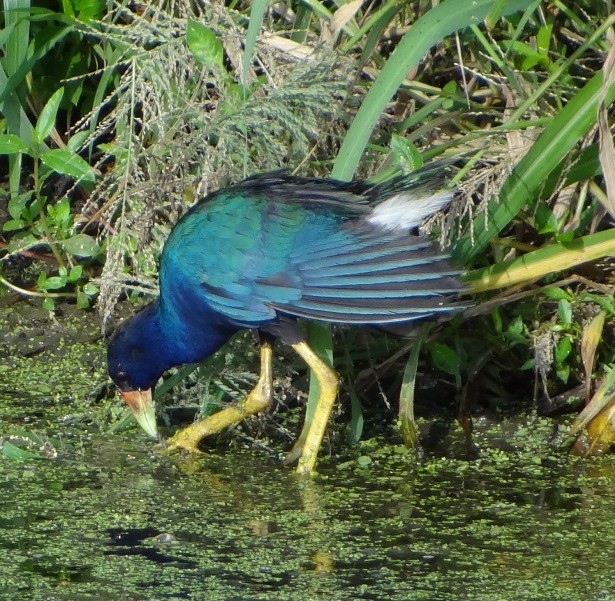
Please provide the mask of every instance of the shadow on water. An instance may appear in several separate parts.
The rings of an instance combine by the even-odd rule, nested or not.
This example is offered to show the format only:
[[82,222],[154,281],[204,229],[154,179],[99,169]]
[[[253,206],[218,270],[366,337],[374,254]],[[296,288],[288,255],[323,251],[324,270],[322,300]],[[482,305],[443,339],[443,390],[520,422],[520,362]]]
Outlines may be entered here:
[[[323,459],[318,478],[303,480],[258,449],[216,450],[200,457],[181,459],[161,455],[136,428],[121,434],[99,434],[87,414],[99,406],[82,391],[105,379],[100,346],[81,354],[75,370],[67,375],[55,349],[44,367],[44,382],[20,388],[10,379],[22,360],[12,355],[0,359],[0,437],[24,426],[58,439],[59,456],[17,459],[0,455],[0,599],[72,601],[88,600],[141,601],[164,599],[284,601],[339,600],[520,600],[577,601],[614,599],[615,517],[615,459],[579,460],[549,448],[544,433],[553,423],[530,416],[498,427],[499,437],[505,430],[506,445],[499,444],[488,428],[477,427],[478,457],[470,459],[436,453],[419,463],[401,448],[382,441],[363,443],[360,459]],[[71,395],[53,397],[44,388],[60,389],[64,377],[70,384]]]

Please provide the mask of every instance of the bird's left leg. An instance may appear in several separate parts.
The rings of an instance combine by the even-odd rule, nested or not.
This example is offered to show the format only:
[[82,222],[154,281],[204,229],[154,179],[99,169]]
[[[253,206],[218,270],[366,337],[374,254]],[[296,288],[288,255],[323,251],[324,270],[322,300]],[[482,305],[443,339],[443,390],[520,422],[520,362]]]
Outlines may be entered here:
[[315,374],[319,385],[319,395],[311,419],[307,418],[303,429],[297,441],[285,459],[287,463],[298,460],[297,473],[308,474],[313,471],[324,434],[337,394],[339,386],[339,378],[335,370],[322,360],[305,341],[292,344],[293,349],[303,358]]
[[272,402],[272,340],[268,337],[261,339],[260,350],[260,358],[261,368],[259,380],[253,389],[243,401],[232,406],[227,407],[208,417],[182,429],[167,441],[167,450],[185,449],[194,452],[199,452],[198,446],[203,438],[216,433],[229,426],[236,424],[251,415],[255,415],[269,407]]

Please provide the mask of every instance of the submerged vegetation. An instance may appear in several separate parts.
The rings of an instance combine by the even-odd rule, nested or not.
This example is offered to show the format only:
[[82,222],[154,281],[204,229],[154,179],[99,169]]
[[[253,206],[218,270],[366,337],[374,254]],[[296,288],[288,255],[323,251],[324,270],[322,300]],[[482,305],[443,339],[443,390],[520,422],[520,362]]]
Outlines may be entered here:
[[[106,325],[119,298],[155,294],[158,253],[173,223],[197,198],[250,174],[283,167],[300,173],[349,179],[356,175],[381,180],[440,156],[458,159],[458,197],[448,214],[426,225],[464,268],[476,305],[448,324],[422,328],[411,342],[378,333],[311,327],[312,340],[322,354],[332,356],[345,381],[351,409],[346,433],[352,442],[385,411],[395,421],[387,399],[400,395],[399,424],[406,443],[415,442],[414,404],[427,413],[434,404],[459,410],[464,425],[473,407],[499,412],[536,407],[547,415],[584,409],[572,432],[589,432],[574,443],[576,452],[606,451],[615,436],[615,311],[613,257],[615,253],[615,157],[612,128],[615,87],[615,17],[605,1],[476,0],[349,2],[228,2],[224,5],[180,0],[144,3],[6,0],[0,42],[0,151],[4,176],[0,213],[0,291],[39,298],[50,312],[62,301],[97,306]],[[202,415],[233,397],[240,397],[253,385],[251,338],[243,337],[203,367],[180,370],[159,388],[159,396],[183,378],[192,402],[198,390]],[[277,373],[277,397],[295,401],[296,365],[288,364]]]

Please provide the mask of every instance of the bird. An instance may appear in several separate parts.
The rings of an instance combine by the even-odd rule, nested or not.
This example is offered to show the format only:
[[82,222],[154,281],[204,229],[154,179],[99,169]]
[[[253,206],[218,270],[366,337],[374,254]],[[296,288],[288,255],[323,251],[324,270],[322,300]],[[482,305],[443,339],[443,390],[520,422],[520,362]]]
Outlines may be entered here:
[[159,265],[159,296],[126,321],[111,335],[107,350],[108,372],[142,428],[153,437],[158,437],[151,391],[165,371],[175,366],[199,362],[216,352],[238,331],[251,328],[259,333],[261,375],[248,397],[182,429],[167,441],[169,450],[198,451],[202,439],[268,408],[272,404],[273,344],[276,339],[292,347],[315,373],[320,391],[312,419],[307,422],[287,458],[297,462],[297,473],[312,474],[339,386],[338,373],[310,347],[297,319],[395,329],[406,327],[423,318],[452,315],[464,306],[461,270],[451,263],[449,254],[417,228],[422,220],[447,207],[455,193],[444,187],[448,166],[445,159],[377,184],[366,180],[345,181],[298,176],[282,170],[258,174],[207,195],[190,208],[172,229],[164,245]]

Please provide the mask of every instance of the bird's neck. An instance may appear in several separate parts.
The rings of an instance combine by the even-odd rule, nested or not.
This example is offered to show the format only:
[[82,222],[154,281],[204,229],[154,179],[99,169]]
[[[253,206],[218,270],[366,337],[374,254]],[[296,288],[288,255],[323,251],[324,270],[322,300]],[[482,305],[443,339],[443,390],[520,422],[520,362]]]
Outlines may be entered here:
[[173,305],[161,299],[157,303],[156,319],[157,323],[155,327],[162,333],[164,338],[162,346],[166,355],[172,359],[174,365],[200,362],[218,350],[234,334],[234,330],[219,327],[215,319],[208,319],[207,315],[200,312],[197,319],[189,319],[186,315],[180,314]]

